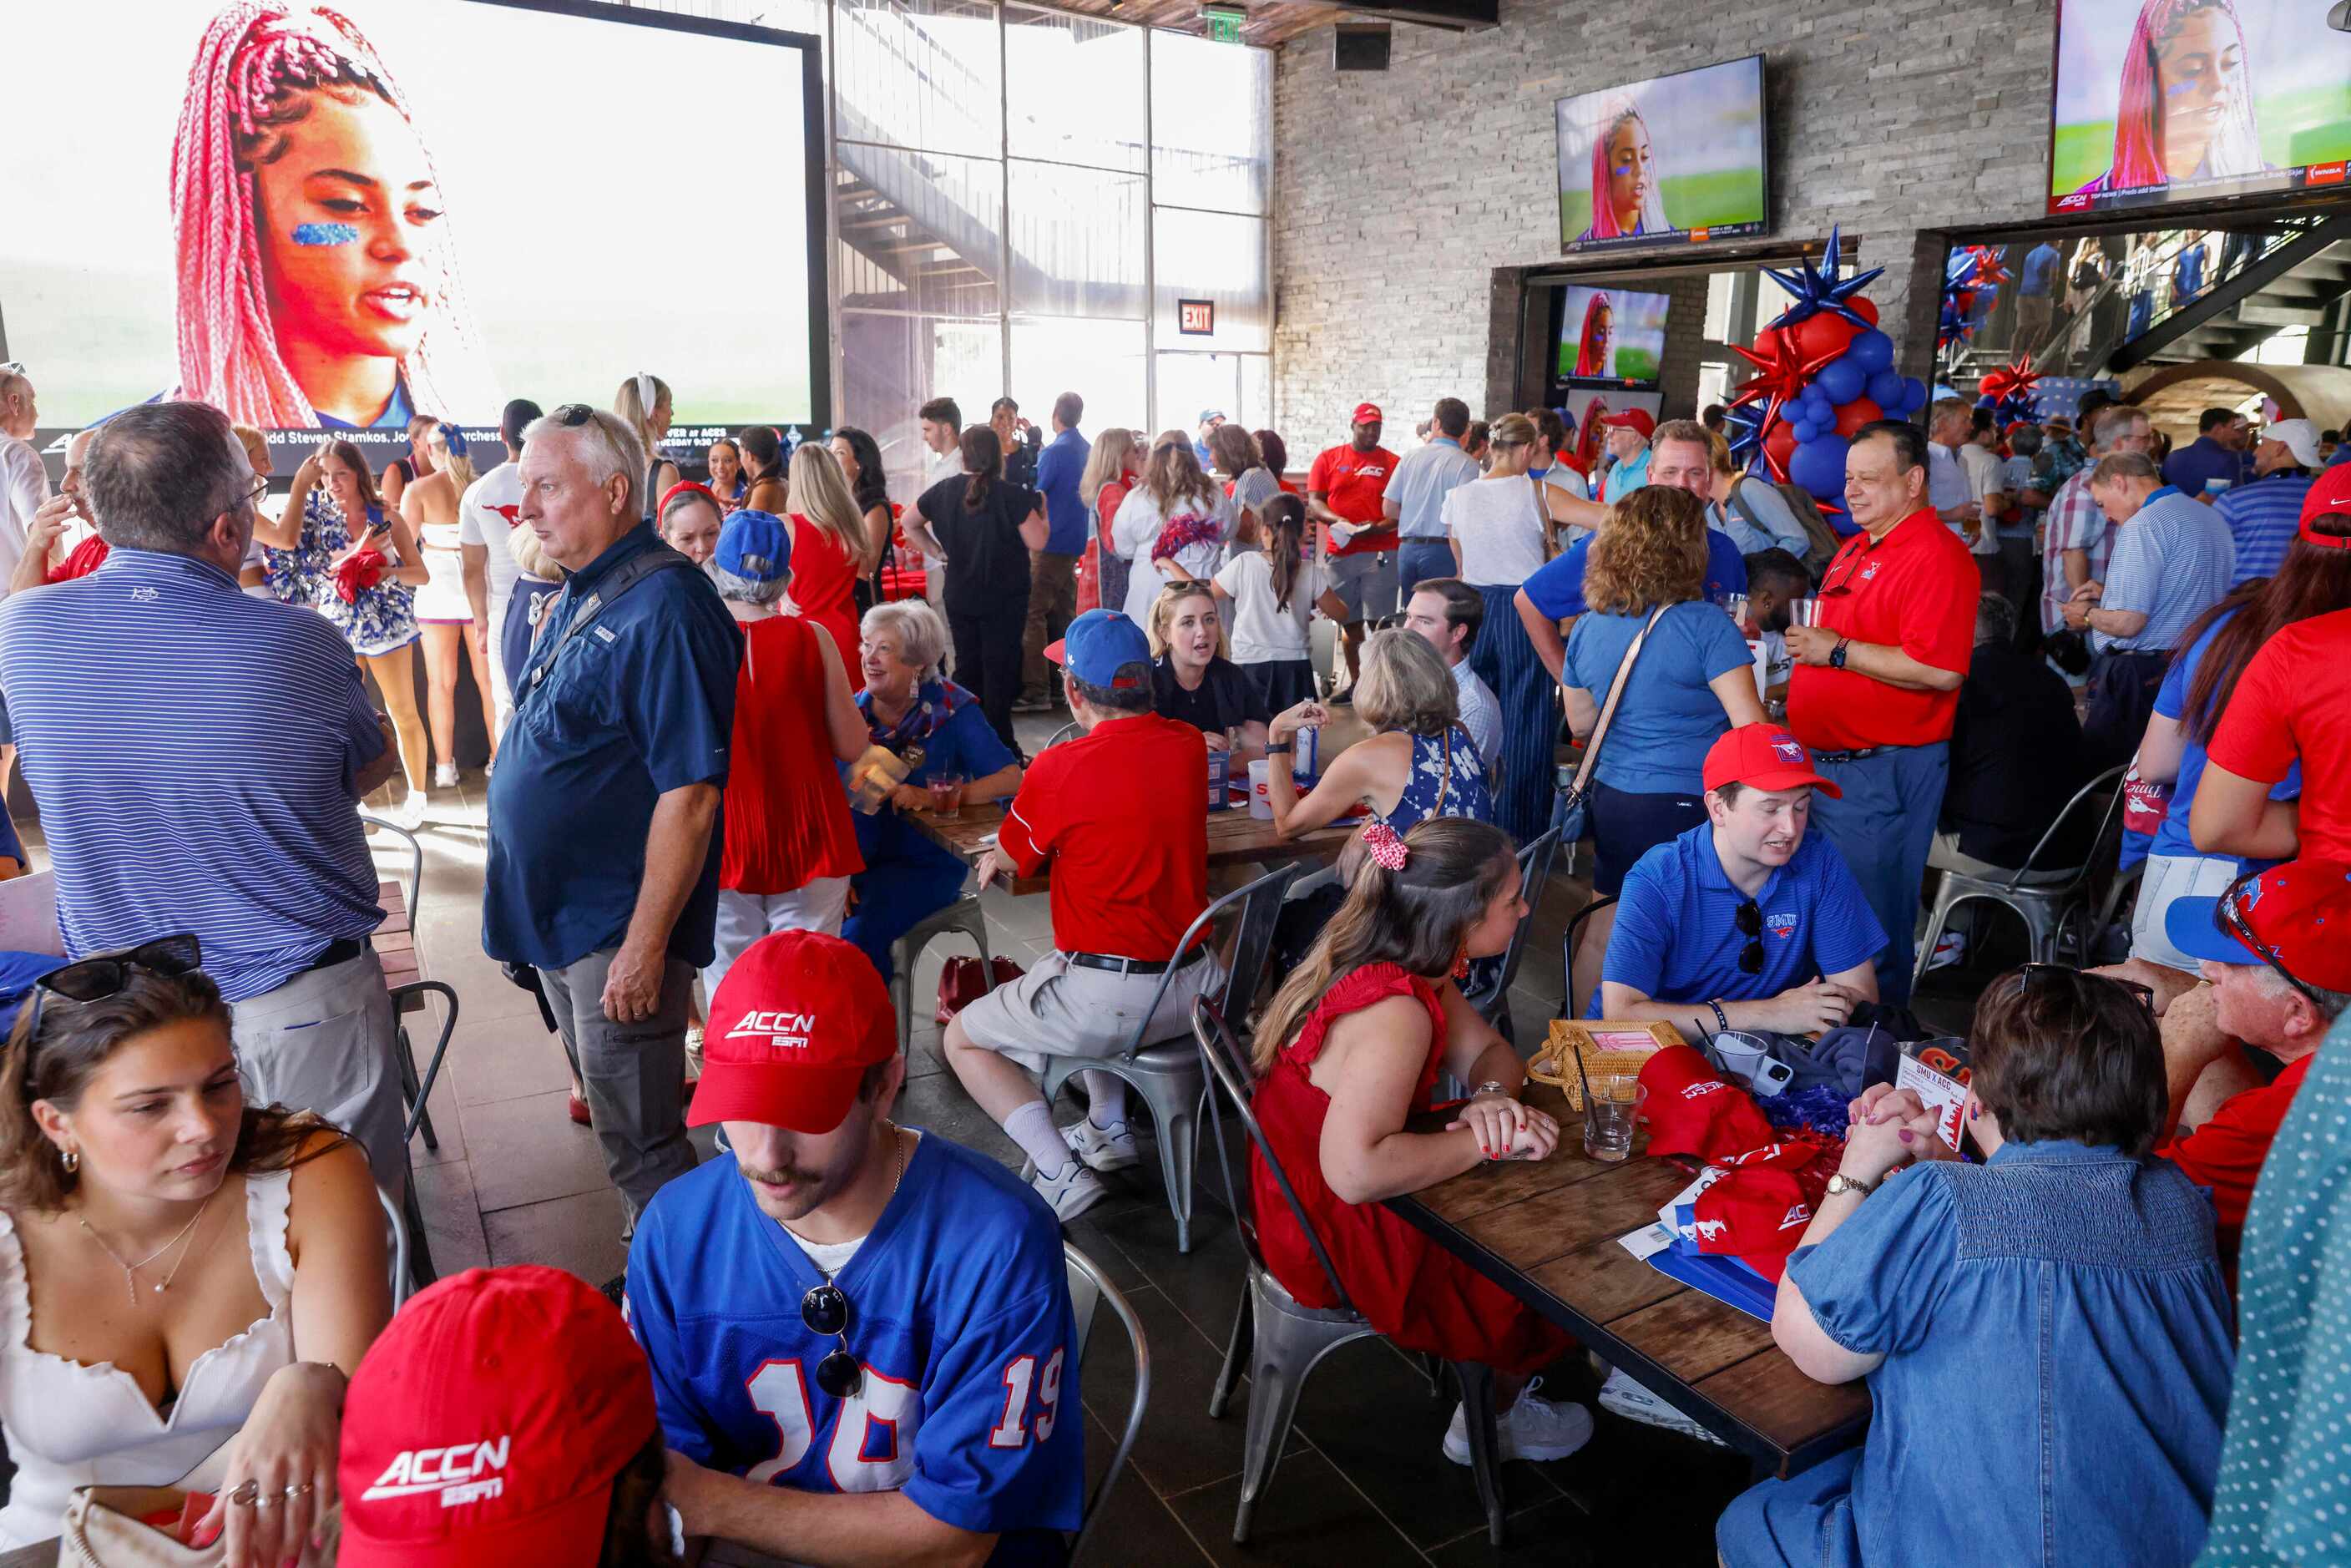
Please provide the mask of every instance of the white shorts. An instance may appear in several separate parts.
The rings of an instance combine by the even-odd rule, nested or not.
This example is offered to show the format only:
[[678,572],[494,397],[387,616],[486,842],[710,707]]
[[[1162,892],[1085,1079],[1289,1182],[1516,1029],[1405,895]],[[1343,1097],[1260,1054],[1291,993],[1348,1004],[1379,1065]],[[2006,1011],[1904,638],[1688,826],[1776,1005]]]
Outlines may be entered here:
[[1175,973],[1156,1009],[1151,1004],[1161,977],[1155,974],[1130,974],[1071,965],[1066,956],[1056,950],[1015,981],[998,987],[967,1006],[957,1016],[974,1042],[1040,1071],[1047,1055],[1102,1058],[1123,1053],[1133,1042],[1147,1010],[1152,1020],[1144,1042],[1155,1043],[1188,1036],[1193,1000],[1222,980],[1222,966],[1213,952]]
[[2146,862],[2132,922],[2133,937],[2130,956],[2197,975],[2199,962],[2179,950],[2168,938],[2165,924],[2170,905],[2184,897],[2214,897],[2226,891],[2241,873],[2240,862],[2225,857],[2150,855]]
[[838,937],[845,916],[850,886],[848,876],[817,878],[789,893],[758,895],[724,888],[717,891],[713,961],[701,971],[705,998],[715,997],[730,967],[752,946],[768,935],[790,929],[805,929]]

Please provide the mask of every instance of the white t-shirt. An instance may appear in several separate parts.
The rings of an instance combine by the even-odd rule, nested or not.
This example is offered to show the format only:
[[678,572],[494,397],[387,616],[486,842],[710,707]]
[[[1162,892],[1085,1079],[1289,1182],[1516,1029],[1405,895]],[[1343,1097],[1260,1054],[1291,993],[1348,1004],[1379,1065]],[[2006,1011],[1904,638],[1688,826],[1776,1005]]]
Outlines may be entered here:
[[[1971,441],[1959,449],[1958,461],[1969,487],[1969,498],[1980,503],[1987,496],[2005,493],[2001,461],[1992,452]],[[1982,556],[1999,552],[1998,526],[1994,518],[1985,515],[1978,538],[1970,547],[1971,552]]]
[[[1123,612],[1139,625],[1148,629],[1151,606],[1165,585],[1176,580],[1152,559],[1152,550],[1168,521],[1147,488],[1138,483],[1128,494],[1113,522],[1113,543],[1117,551],[1130,561],[1129,590]],[[1176,516],[1212,516],[1217,521],[1216,540],[1188,546],[1177,552],[1175,559],[1196,578],[1212,577],[1223,561],[1224,541],[1231,538],[1238,511],[1232,498],[1217,491],[1211,506],[1207,497],[1191,497],[1178,504]]]
[[460,497],[459,544],[482,547],[486,552],[486,575],[489,599],[493,606],[503,605],[510,597],[521,571],[511,552],[509,539],[517,517],[522,487],[517,463],[507,461],[477,476]]
[[1490,768],[1498,755],[1500,722],[1498,700],[1466,660],[1449,668],[1457,691],[1457,700],[1460,719],[1469,735],[1482,761]]
[[1442,514],[1447,535],[1460,546],[1461,580],[1476,586],[1516,587],[1544,564],[1542,523],[1538,512],[1533,486],[1522,476],[1499,478],[1489,477],[1458,486],[1446,496]]
[[1326,584],[1322,566],[1311,561],[1302,562],[1293,583],[1287,609],[1277,609],[1271,576],[1272,563],[1262,550],[1249,549],[1237,556],[1216,573],[1215,580],[1233,601],[1231,641],[1233,661],[1240,665],[1310,658],[1309,623],[1317,600]]
[[47,473],[37,451],[26,440],[0,434],[0,597],[5,597],[8,583],[24,551],[31,522],[37,510],[52,495]]

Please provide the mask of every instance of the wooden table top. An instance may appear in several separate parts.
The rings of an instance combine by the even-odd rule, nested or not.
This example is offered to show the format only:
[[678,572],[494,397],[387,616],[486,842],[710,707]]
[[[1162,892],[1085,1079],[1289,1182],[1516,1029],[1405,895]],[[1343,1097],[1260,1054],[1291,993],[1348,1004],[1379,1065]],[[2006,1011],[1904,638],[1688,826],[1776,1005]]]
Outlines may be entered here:
[[1390,1207],[1471,1266],[1756,1461],[1759,1472],[1792,1476],[1860,1439],[1871,1406],[1865,1384],[1823,1385],[1806,1376],[1772,1343],[1769,1325],[1676,1281],[1625,1250],[1618,1239],[1655,1221],[1659,1208],[1692,1179],[1677,1165],[1640,1155],[1615,1165],[1593,1161],[1582,1152],[1581,1116],[1570,1111],[1559,1089],[1530,1080],[1524,1099],[1557,1117],[1562,1129],[1559,1149],[1546,1162],[1488,1164],[1416,1194],[1389,1200]]
[[0,1568],[53,1568],[59,1559],[59,1539],[54,1539],[0,1552]]

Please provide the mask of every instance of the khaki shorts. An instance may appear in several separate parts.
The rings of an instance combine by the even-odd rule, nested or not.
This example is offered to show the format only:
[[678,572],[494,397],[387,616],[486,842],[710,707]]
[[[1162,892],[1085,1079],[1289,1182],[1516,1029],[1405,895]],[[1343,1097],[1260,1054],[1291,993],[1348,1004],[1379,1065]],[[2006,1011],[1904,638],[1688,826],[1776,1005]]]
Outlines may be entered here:
[[1346,607],[1346,624],[1382,620],[1396,612],[1398,594],[1397,559],[1393,551],[1331,557],[1325,563],[1329,587]]
[[1157,1009],[1151,1009],[1160,975],[1127,975],[1070,964],[1065,955],[1055,951],[1015,981],[1001,986],[968,1005],[957,1016],[973,1041],[1040,1071],[1047,1055],[1104,1058],[1123,1053],[1134,1042],[1137,1030],[1148,1011],[1151,1021],[1144,1043],[1159,1043],[1188,1035],[1194,998],[1222,981],[1222,967],[1213,953],[1174,973]]

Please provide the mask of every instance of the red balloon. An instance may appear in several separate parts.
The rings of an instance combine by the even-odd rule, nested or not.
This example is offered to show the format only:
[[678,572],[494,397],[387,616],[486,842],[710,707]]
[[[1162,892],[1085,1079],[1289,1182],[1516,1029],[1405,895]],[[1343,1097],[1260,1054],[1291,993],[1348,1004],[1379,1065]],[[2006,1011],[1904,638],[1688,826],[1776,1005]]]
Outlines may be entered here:
[[1778,328],[1766,326],[1758,330],[1751,343],[1752,351],[1767,359],[1771,358],[1780,335]]
[[1836,411],[1835,431],[1840,435],[1850,438],[1865,424],[1886,417],[1880,405],[1865,395],[1839,406]]
[[1843,351],[1865,329],[1839,315],[1823,311],[1806,318],[1793,328],[1793,341],[1800,354],[1808,361],[1826,359]]
[[1762,444],[1765,454],[1783,466],[1794,449],[1796,443],[1792,425],[1783,419],[1774,423]]
[[1874,327],[1878,323],[1879,318],[1878,308],[1873,300],[1865,297],[1855,296],[1848,298],[1846,304],[1858,315],[1865,319]]

